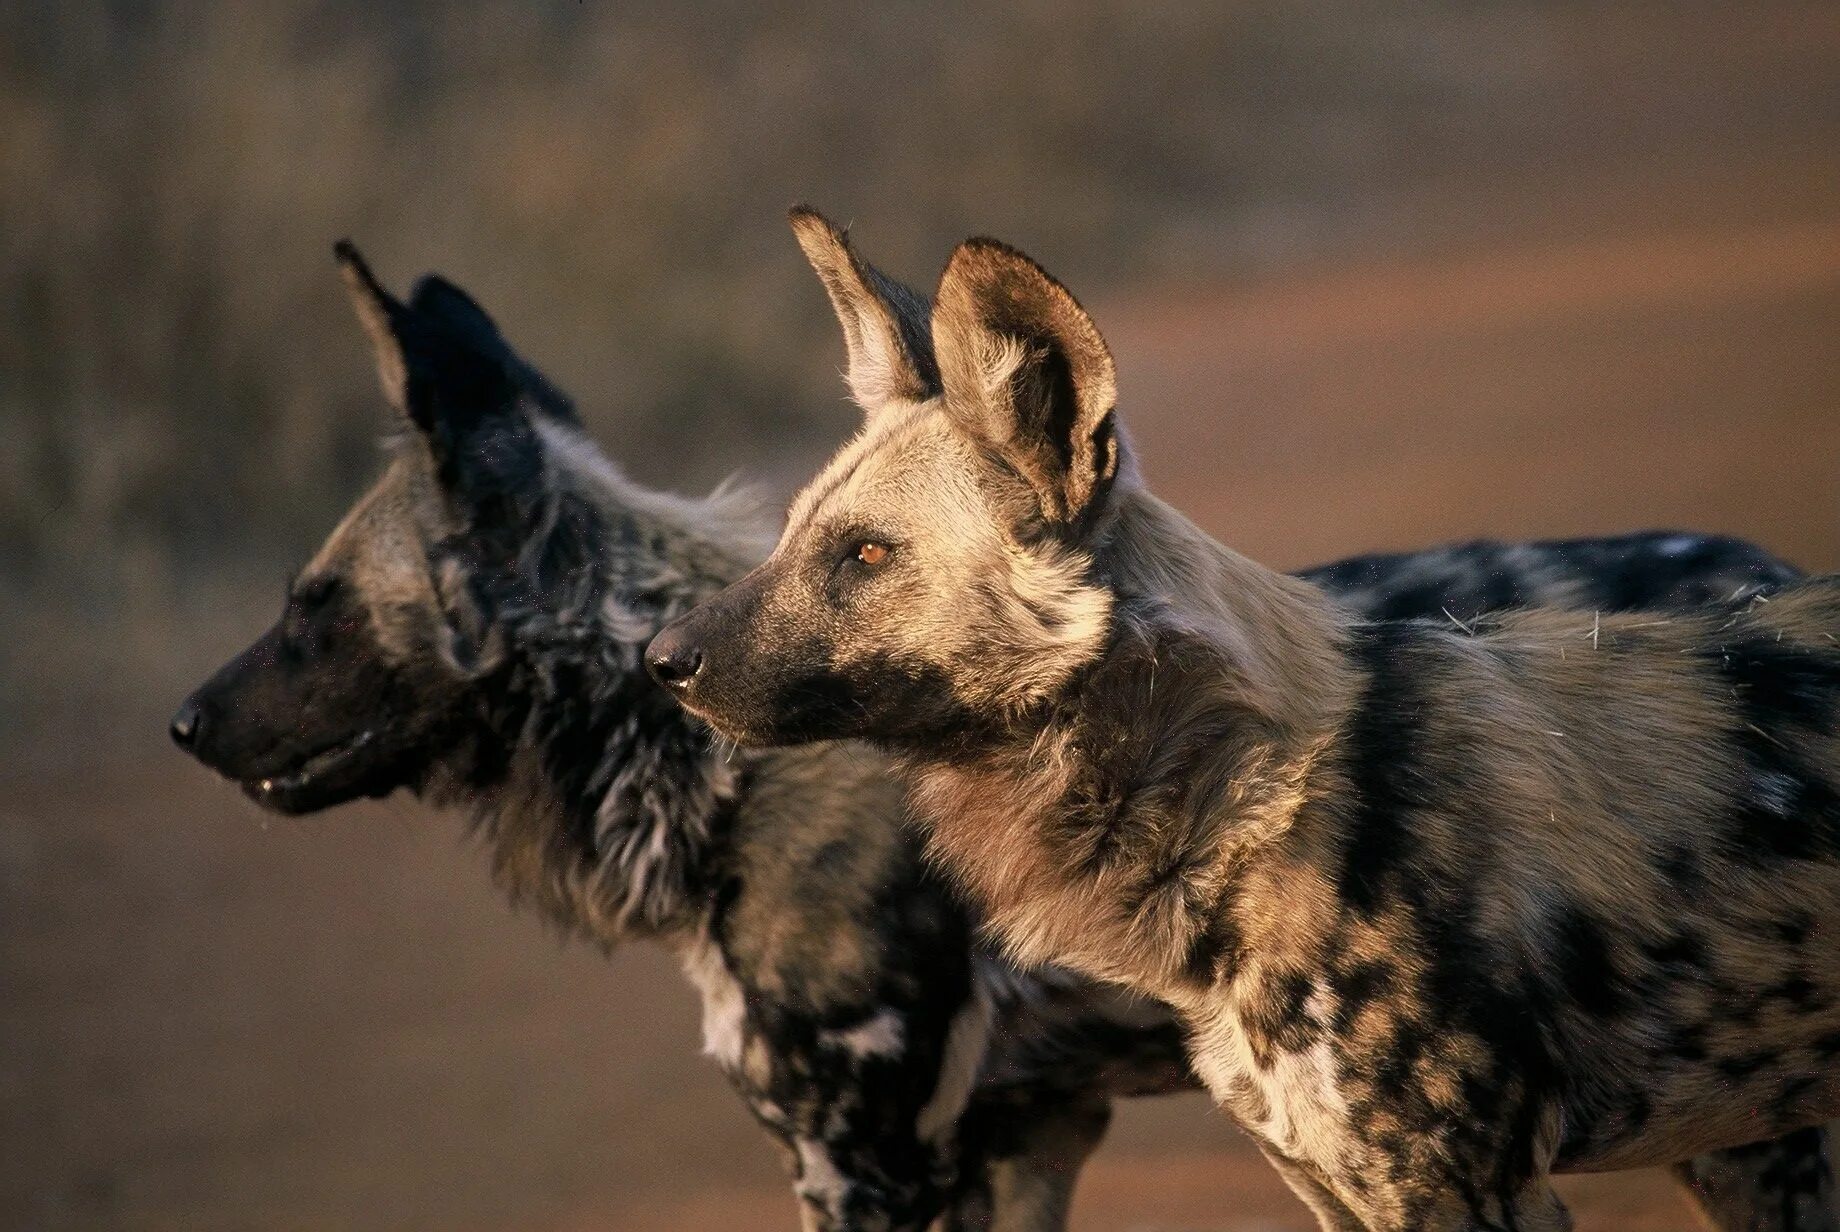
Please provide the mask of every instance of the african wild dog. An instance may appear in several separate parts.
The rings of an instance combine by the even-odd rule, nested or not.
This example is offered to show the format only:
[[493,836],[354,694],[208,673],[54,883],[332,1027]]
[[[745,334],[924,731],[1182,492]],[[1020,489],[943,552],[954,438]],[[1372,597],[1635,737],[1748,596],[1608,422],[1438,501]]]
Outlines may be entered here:
[[[354,250],[340,246],[341,268],[376,350],[385,393],[404,419],[384,472],[290,585],[282,619],[183,703],[172,725],[176,741],[268,808],[300,815],[404,788],[471,814],[503,888],[573,933],[607,947],[652,937],[675,949],[703,999],[705,1045],[785,1152],[806,1227],[815,1229],[1060,1228],[1078,1169],[1105,1129],[1111,1096],[1185,1089],[1194,1083],[1168,1010],[1057,972],[1025,976],[977,947],[968,915],[923,864],[899,787],[871,750],[838,746],[763,755],[719,747],[645,675],[640,650],[662,622],[745,571],[771,540],[750,504],[725,495],[695,501],[644,490],[626,479],[587,440],[566,397],[514,353],[483,309],[448,281],[425,277],[405,304],[382,288]],[[1705,572],[1723,582],[1776,563],[1740,547]]]
[[1547,1174],[1663,1163],[1812,1126],[1840,1109],[1840,737],[1840,578],[1798,583],[1761,597],[1670,616],[1533,608],[1484,618],[1373,622],[1336,605],[1320,587],[1267,570],[1221,547],[1143,488],[1115,420],[1112,358],[1074,298],[1026,257],[990,240],[967,241],[947,264],[926,331],[906,300],[862,272],[841,235],[811,214],[794,223],[841,311],[868,424],[799,497],[770,559],[653,640],[647,663],[693,712],[750,746],[863,736],[892,752],[914,781],[932,852],[971,893],[1012,955],[1117,981],[1176,1007],[1201,1076],[1331,1229],[1558,1229],[1570,1224]]

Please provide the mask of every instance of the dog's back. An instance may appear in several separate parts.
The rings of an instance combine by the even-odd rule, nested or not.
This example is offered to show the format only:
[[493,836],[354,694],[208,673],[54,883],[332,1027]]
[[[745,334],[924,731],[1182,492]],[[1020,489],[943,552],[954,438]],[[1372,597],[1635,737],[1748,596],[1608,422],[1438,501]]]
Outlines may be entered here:
[[[1358,615],[1377,620],[1423,620],[1432,636],[1463,635],[1484,620],[1503,622],[1545,618],[1508,615],[1518,609],[1569,609],[1568,627],[1585,630],[1625,611],[1681,613],[1714,600],[1728,603],[1794,582],[1800,572],[1751,543],[1727,536],[1654,530],[1607,537],[1520,542],[1473,541],[1408,552],[1356,556],[1299,571],[1298,576],[1323,588],[1339,604]],[[993,1000],[1010,1018],[991,1071],[1007,1081],[1059,1081],[1069,1063],[1093,1075],[1092,1085],[1116,1096],[1177,1089],[1194,1081],[1184,1068],[1171,1066],[1172,1020],[1155,1003],[1113,991],[1053,968],[1024,971],[995,956],[988,971]],[[1635,616],[1622,623],[1645,627],[1663,615]]]

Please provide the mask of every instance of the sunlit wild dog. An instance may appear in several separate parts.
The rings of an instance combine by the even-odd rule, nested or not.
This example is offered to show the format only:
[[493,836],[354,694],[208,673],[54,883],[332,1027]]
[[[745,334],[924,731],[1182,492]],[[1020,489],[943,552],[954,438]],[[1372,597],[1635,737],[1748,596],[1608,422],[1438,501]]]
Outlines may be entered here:
[[1201,1076],[1331,1229],[1546,1229],[1570,1225],[1548,1174],[1664,1163],[1813,1126],[1840,1109],[1840,580],[1817,580],[1683,615],[1526,608],[1476,620],[1372,621],[1338,604],[1321,586],[1270,571],[1220,546],[1143,488],[1116,418],[1114,364],[1100,333],[1070,294],[1029,259],[993,240],[961,244],[943,274],[929,320],[853,257],[841,235],[803,211],[793,220],[842,317],[867,426],[798,497],[775,552],[747,577],[659,634],[647,663],[696,715],[751,746],[867,737],[912,774],[932,853],[970,893],[1012,955],[1118,982],[1176,1007]]

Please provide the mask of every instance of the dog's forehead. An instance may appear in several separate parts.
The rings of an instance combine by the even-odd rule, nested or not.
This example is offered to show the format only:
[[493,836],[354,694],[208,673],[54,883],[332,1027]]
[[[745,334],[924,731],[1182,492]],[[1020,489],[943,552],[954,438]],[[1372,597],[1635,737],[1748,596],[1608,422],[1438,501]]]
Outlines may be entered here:
[[866,517],[900,515],[921,516],[929,509],[943,512],[953,491],[968,486],[968,474],[957,483],[953,480],[965,471],[964,456],[935,401],[895,407],[880,411],[795,499],[788,516],[784,541],[790,541],[818,527],[852,523]]
[[366,492],[361,495],[329,535],[302,572],[302,576],[361,573],[386,575],[419,565],[423,538],[422,522],[435,502],[428,477],[408,457],[396,456]]

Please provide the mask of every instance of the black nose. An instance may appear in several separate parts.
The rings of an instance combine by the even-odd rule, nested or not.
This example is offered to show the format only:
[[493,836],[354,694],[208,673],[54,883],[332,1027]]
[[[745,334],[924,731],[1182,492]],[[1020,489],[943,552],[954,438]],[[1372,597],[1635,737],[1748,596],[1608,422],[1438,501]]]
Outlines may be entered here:
[[646,653],[647,667],[654,679],[666,688],[679,692],[686,691],[704,665],[704,657],[701,649],[682,640],[668,630],[653,640]]
[[189,750],[193,749],[200,735],[203,724],[201,709],[194,698],[187,698],[178,709],[171,722],[170,733],[175,743],[183,749]]

